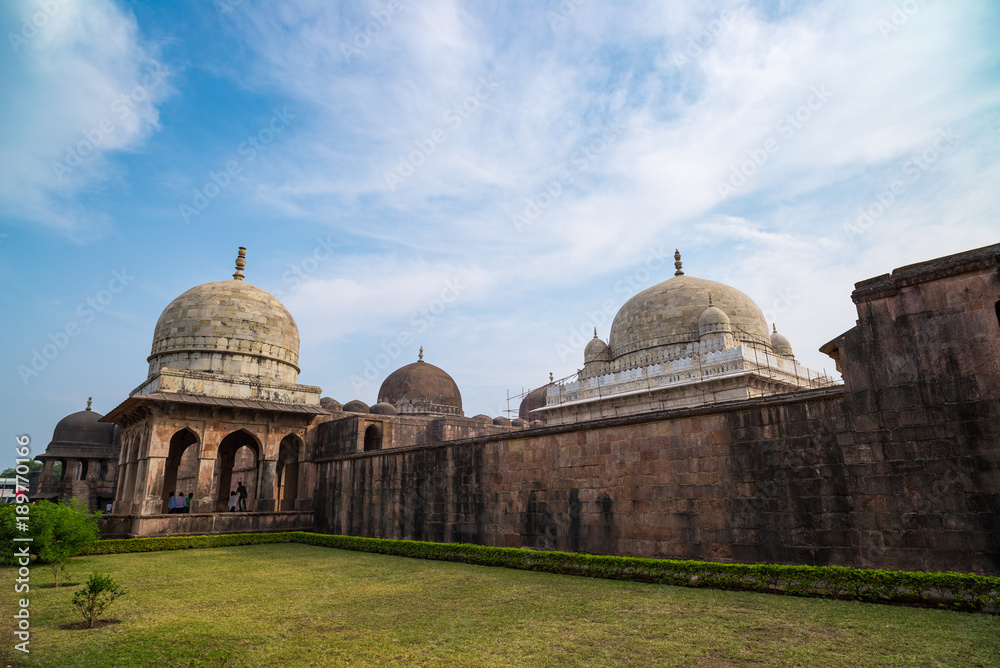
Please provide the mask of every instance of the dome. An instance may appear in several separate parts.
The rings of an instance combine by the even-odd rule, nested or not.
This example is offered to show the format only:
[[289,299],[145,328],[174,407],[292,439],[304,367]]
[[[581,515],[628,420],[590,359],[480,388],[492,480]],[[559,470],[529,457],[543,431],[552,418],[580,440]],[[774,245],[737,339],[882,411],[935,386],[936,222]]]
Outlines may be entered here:
[[384,402],[380,402],[372,406],[369,412],[373,414],[388,415],[397,415],[397,410],[392,405]]
[[521,418],[516,418],[511,421],[511,425],[517,427],[525,428],[529,426],[529,421]]
[[[708,319],[718,319],[717,310],[729,319],[734,339],[738,342],[770,347],[770,340],[762,311],[746,294],[725,284],[684,275],[678,270],[679,275],[643,291],[629,299],[615,316],[610,333],[610,348],[614,360],[653,349],[674,346],[673,350],[667,351],[667,358],[682,354],[687,343],[698,340],[702,315],[709,311]],[[709,307],[710,298],[715,311]]]
[[598,338],[596,329],[595,327],[594,338],[586,345],[584,353],[584,359],[585,363],[597,361],[611,361],[611,356],[609,346],[602,340]]
[[340,411],[344,408],[341,403],[330,397],[322,397],[320,400],[320,406],[325,409],[333,411]]
[[510,426],[511,422],[507,417],[499,416],[492,419],[493,424],[497,426]]
[[243,280],[242,268],[245,264],[245,249],[241,248],[234,279],[207,283],[192,288],[174,299],[164,310],[156,323],[149,362],[149,377],[162,367],[219,373],[231,376],[259,376],[294,385],[298,372],[299,335],[296,323],[286,308],[268,292]]
[[52,444],[75,444],[114,445],[116,437],[116,425],[109,423],[102,423],[98,421],[104,416],[90,409],[88,400],[88,408],[65,417],[58,422],[54,430],[52,440]]
[[537,388],[528,393],[522,400],[519,406],[518,417],[524,419],[532,418],[531,411],[546,405],[547,390],[553,384],[550,384]]
[[404,366],[390,374],[381,385],[378,394],[378,401],[392,404],[399,413],[422,415],[463,415],[461,395],[457,385],[450,375],[441,369],[423,360],[422,347],[418,361]]
[[720,309],[712,305],[703,312],[699,319],[699,331],[703,333],[711,331],[719,331],[721,330],[730,331],[731,327],[731,323],[729,317]]
[[472,417],[471,419],[477,422],[485,424],[492,424],[492,418],[484,414],[478,414]]
[[369,413],[370,409],[368,405],[359,400],[352,400],[343,405],[342,409],[344,412],[363,413]]
[[787,357],[793,357],[792,347],[788,339],[776,331],[776,326],[773,324],[773,331],[770,337],[771,345],[775,354]]

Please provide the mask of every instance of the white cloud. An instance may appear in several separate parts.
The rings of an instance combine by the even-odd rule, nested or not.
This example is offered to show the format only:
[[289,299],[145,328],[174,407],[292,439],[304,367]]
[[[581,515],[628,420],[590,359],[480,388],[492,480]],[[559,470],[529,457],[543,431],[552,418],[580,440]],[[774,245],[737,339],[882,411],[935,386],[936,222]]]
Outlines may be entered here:
[[0,116],[5,128],[17,127],[17,132],[5,132],[2,141],[5,158],[0,169],[0,198],[9,216],[66,230],[78,236],[89,237],[111,224],[100,211],[89,211],[76,197],[85,191],[92,192],[119,175],[114,163],[107,158],[116,152],[135,150],[158,125],[157,103],[169,93],[168,71],[154,59],[152,50],[142,43],[134,18],[107,0],[88,3],[65,2],[39,3],[24,0],[8,5],[1,13],[11,52],[4,57],[9,64],[4,74],[5,100]]

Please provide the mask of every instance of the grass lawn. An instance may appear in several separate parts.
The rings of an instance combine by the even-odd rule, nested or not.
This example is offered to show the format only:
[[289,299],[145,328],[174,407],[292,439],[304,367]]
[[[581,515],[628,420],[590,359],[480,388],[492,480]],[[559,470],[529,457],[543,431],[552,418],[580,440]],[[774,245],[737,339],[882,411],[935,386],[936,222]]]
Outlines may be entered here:
[[[85,557],[72,560],[69,579],[77,585],[53,590],[51,570],[44,565],[31,568],[31,655],[14,651],[10,631],[5,631],[0,666],[46,667],[271,668],[290,666],[670,666],[1000,666],[1000,618],[977,614],[632,583],[393,557],[295,544],[272,545]],[[115,622],[91,630],[66,628],[82,620],[69,600],[92,571],[109,572],[130,591],[104,614]],[[4,568],[7,590],[0,611],[8,626],[15,611],[14,569]]]

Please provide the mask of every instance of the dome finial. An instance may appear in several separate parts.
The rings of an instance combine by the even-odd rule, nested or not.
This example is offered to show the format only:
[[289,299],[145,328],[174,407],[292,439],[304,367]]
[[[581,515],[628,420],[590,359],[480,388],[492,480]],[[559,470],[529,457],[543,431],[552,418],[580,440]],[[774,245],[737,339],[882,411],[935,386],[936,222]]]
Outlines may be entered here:
[[594,337],[595,339],[598,338],[597,329],[595,325],[594,332]]
[[92,397],[88,397],[86,409],[86,411],[91,411],[92,409]]
[[709,306],[712,307],[713,305],[713,300],[711,295],[709,295]]
[[246,247],[240,246],[238,252],[238,256],[236,260],[236,271],[233,275],[233,279],[243,281],[244,279],[243,269],[246,264],[245,256],[246,258]]
[[422,362],[424,355],[423,348],[422,346],[419,348],[418,361]]
[[674,265],[676,270],[675,272],[675,276],[680,276],[685,274],[682,270],[681,253],[680,255],[679,249],[675,249],[674,258],[675,260]]
[[772,333],[776,333],[776,324],[774,323],[772,323]]
[[553,372],[550,372],[549,376],[550,378],[550,383],[553,383],[554,381],[554,376]]

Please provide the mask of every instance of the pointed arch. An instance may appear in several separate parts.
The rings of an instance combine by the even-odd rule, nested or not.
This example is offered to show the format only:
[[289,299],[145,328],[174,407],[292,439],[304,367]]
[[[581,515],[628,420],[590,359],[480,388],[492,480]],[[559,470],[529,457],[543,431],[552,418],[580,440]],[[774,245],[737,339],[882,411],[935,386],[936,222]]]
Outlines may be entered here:
[[[171,436],[167,459],[165,463],[162,493],[163,504],[161,512],[166,514],[168,510],[169,495],[177,491],[178,473],[181,466],[181,462],[191,446],[197,446],[199,442],[197,435],[188,427],[183,427]],[[198,447],[191,451],[196,460]],[[185,492],[194,491],[193,487]],[[187,458],[190,462],[191,455]]]
[[257,496],[257,484],[259,477],[259,465],[263,448],[257,437],[245,429],[239,429],[227,435],[220,443],[216,460],[214,481],[216,492],[215,499],[215,512],[226,512],[231,491],[236,491],[239,484],[243,484],[248,491],[247,509],[251,509]]
[[364,451],[379,450],[382,446],[382,433],[378,426],[373,424],[367,427],[364,434]]

